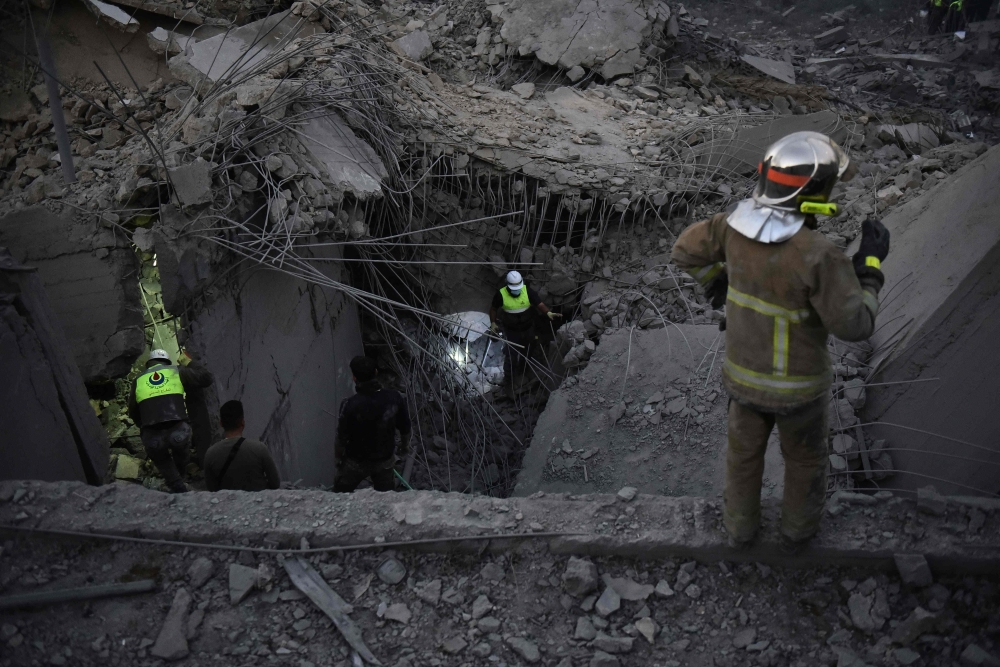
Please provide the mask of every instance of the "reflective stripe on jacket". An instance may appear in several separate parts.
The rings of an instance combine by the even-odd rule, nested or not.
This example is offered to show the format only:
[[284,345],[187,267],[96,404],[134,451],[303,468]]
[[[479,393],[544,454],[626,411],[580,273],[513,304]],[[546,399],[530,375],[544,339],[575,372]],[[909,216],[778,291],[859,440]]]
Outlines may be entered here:
[[820,233],[804,227],[787,241],[768,245],[749,239],[729,227],[724,213],[691,226],[681,234],[672,252],[672,261],[705,286],[726,270],[729,281],[726,312],[726,358],[723,364],[723,383],[738,401],[765,409],[782,410],[795,408],[827,394],[833,378],[827,340],[829,333],[848,341],[867,339],[872,334],[878,307],[878,286],[867,281],[863,287],[854,272],[852,262]]
[[179,366],[159,365],[149,369],[135,379],[135,399],[139,408],[142,427],[165,422],[187,419],[187,412],[185,402],[185,390],[181,379]]
[[499,290],[503,300],[502,309],[504,312],[514,314],[522,313],[528,310],[530,306],[530,301],[527,287],[522,287],[518,295],[512,295],[508,288],[505,286]]

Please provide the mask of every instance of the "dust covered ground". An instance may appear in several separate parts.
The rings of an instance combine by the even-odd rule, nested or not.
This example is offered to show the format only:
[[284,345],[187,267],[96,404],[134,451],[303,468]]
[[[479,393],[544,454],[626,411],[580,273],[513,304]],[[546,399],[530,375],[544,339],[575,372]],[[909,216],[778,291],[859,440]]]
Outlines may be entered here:
[[[351,618],[362,628],[365,642],[385,666],[554,664],[563,667],[630,665],[793,665],[992,665],[1000,651],[1000,589],[995,578],[944,578],[923,589],[902,584],[898,576],[857,569],[781,570],[761,565],[595,559],[596,569],[549,554],[544,548],[526,545],[519,551],[501,555],[451,556],[391,551],[312,556],[308,559],[332,587],[355,608]],[[155,594],[0,613],[1,665],[160,665],[151,652],[176,592],[183,587],[192,595],[191,614],[184,619],[189,653],[178,665],[238,665],[349,666],[349,649],[330,621],[294,588],[277,557],[172,548],[35,538],[6,540],[0,560],[0,578],[6,593],[153,578],[160,584]],[[273,579],[237,604],[231,604],[227,573],[231,564],[270,569]],[[395,571],[400,583],[386,584],[377,572],[387,559],[397,559],[406,573],[383,565],[383,574]],[[213,561],[206,581],[198,587],[198,569],[205,578],[205,556]]]

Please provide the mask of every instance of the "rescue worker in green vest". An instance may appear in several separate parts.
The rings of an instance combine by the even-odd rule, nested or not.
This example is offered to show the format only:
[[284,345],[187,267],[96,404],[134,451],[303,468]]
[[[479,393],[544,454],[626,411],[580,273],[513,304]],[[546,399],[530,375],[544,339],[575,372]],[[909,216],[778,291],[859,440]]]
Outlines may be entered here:
[[829,199],[835,183],[852,175],[848,156],[827,136],[814,132],[796,132],[769,146],[760,164],[758,184],[753,196],[727,211],[692,225],[680,235],[672,251],[672,261],[704,286],[716,309],[725,305],[727,322],[722,381],[730,396],[723,522],[733,547],[745,547],[753,539],[760,523],[760,496],[766,448],[770,432],[777,426],[785,468],[780,532],[786,552],[796,552],[818,531],[827,492],[828,441],[828,407],[833,376],[827,341],[830,334],[846,341],[863,341],[873,334],[884,278],[880,268],[889,251],[889,232],[877,219],[863,222],[859,251],[851,259],[817,230],[817,214],[835,216],[839,210]]
[[192,431],[189,421],[185,398],[186,391],[211,386],[213,379],[211,373],[192,360],[186,352],[182,351],[179,360],[181,365],[172,365],[169,354],[161,349],[151,351],[146,365],[148,369],[133,381],[130,392],[128,408],[130,417],[140,429],[141,440],[148,458],[156,465],[171,492],[183,492],[188,490],[183,480],[191,445]]
[[517,271],[509,271],[506,277],[506,285],[495,294],[489,312],[491,332],[496,333],[502,329],[506,342],[511,344],[505,346],[505,372],[509,378],[513,379],[513,370],[523,364],[529,358],[537,345],[537,334],[535,328],[536,313],[540,313],[552,321],[561,318],[561,314],[552,311],[541,301],[537,292],[524,284],[521,274]]

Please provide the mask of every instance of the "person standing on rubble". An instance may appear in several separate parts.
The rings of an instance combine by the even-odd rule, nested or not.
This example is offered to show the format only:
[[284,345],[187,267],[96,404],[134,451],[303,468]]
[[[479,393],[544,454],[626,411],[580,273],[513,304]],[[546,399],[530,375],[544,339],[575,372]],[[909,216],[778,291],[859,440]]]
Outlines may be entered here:
[[261,441],[244,438],[245,418],[242,402],[238,400],[229,400],[220,407],[220,424],[224,432],[223,439],[210,447],[205,454],[203,466],[206,490],[214,492],[223,489],[232,490],[255,491],[280,489],[279,472],[267,446]]
[[148,458],[155,464],[170,491],[176,493],[188,491],[183,479],[188,460],[192,434],[185,399],[186,390],[207,388],[213,381],[212,374],[182,350],[179,356],[179,365],[172,365],[169,354],[165,350],[155,349],[150,353],[145,372],[138,376],[131,384],[128,406],[129,415],[140,429],[141,440]]
[[[394,491],[397,458],[405,460],[408,453],[411,427],[406,400],[399,392],[381,387],[377,378],[378,370],[375,361],[365,356],[356,356],[350,364],[357,394],[341,401],[335,450],[337,470],[334,492],[353,492],[364,479],[370,478],[375,491]],[[395,439],[396,430],[401,437],[398,448]]]
[[489,310],[490,330],[496,335],[502,328],[505,341],[505,375],[512,379],[514,369],[530,358],[538,337],[535,328],[536,311],[552,321],[561,318],[561,314],[552,311],[541,301],[537,292],[524,284],[521,273],[512,270],[506,274],[506,284],[494,296]]
[[691,226],[680,235],[672,251],[672,261],[705,287],[714,308],[727,307],[726,356],[722,369],[724,385],[730,395],[723,521],[733,547],[747,547],[758,531],[764,457],[770,432],[777,424],[785,467],[781,530],[783,548],[794,554],[818,531],[827,492],[828,438],[828,406],[833,375],[826,341],[830,333],[845,341],[865,340],[873,334],[878,306],[878,294],[885,280],[879,266],[889,252],[889,232],[878,219],[863,222],[860,249],[851,260],[817,230],[816,214],[837,215],[837,205],[828,201],[835,183],[854,176],[848,156],[827,136],[814,132],[796,132],[769,146],[759,166],[759,178],[754,195],[731,210]]

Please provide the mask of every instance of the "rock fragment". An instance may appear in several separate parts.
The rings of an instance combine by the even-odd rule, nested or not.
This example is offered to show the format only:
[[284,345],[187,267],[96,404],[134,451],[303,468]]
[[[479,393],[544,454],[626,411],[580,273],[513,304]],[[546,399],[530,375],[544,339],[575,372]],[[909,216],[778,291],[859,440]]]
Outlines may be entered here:
[[181,588],[175,595],[170,609],[155,642],[150,651],[151,655],[165,660],[172,661],[183,659],[189,655],[189,649],[187,639],[187,618],[192,599],[186,588]]
[[612,587],[607,586],[595,604],[595,609],[602,617],[606,617],[618,610],[621,605],[621,599],[618,593]]
[[899,574],[904,583],[916,586],[923,587],[930,586],[933,582],[933,576],[926,558],[920,554],[894,554],[894,560]]
[[581,597],[596,590],[598,586],[598,573],[596,565],[589,560],[572,556],[569,560],[562,576],[563,589],[569,594],[576,597]]
[[969,644],[960,655],[961,664],[967,667],[1000,667],[1000,659],[994,656],[975,644]]
[[206,557],[199,557],[192,563],[187,572],[187,578],[192,588],[196,590],[202,587],[211,577],[214,571],[214,564],[212,560]]
[[229,591],[231,604],[238,604],[243,601],[250,592],[256,586],[258,579],[258,573],[256,569],[234,563],[229,565]]
[[597,635],[596,629],[590,619],[586,616],[580,616],[577,621],[574,633],[574,639],[578,639],[586,641],[593,640]]
[[613,637],[599,631],[592,643],[593,647],[610,654],[623,654],[631,652],[633,648],[634,640],[632,637]]
[[538,647],[533,643],[521,637],[509,637],[506,641],[511,650],[523,659],[526,663],[533,664],[539,662],[540,658],[540,653]]
[[380,580],[389,585],[395,585],[401,582],[406,576],[406,567],[396,558],[391,557],[384,560],[378,567],[376,573]]

